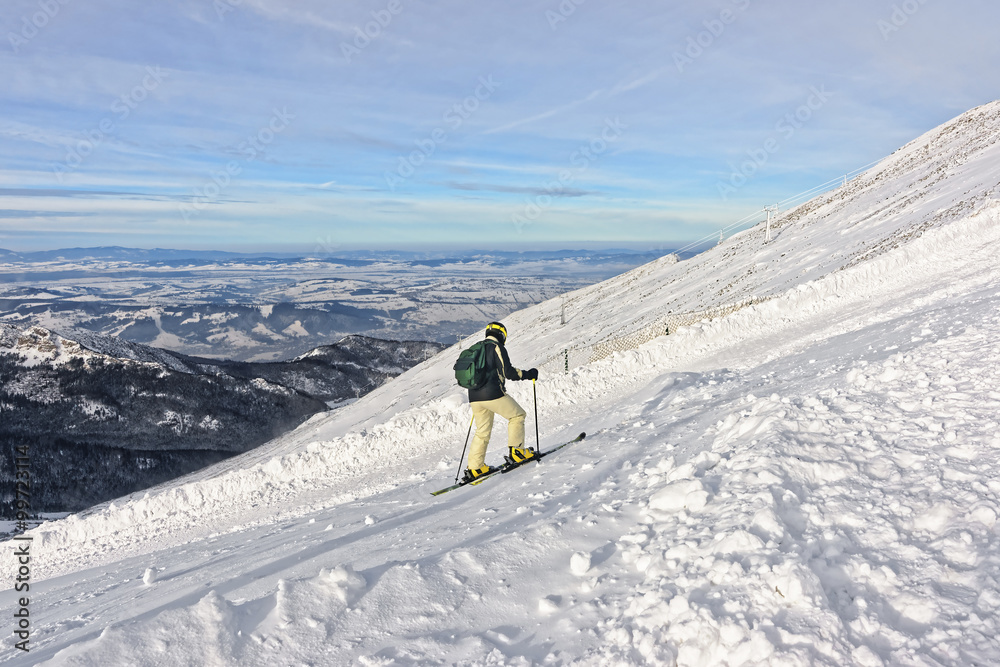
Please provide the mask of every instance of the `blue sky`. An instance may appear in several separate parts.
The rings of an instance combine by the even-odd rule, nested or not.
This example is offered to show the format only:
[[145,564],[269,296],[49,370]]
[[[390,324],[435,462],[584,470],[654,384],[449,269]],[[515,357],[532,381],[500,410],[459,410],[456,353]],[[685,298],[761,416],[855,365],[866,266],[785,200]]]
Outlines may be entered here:
[[451,245],[508,248],[607,246],[661,247],[706,236],[752,212],[879,159],[925,131],[997,96],[1000,82],[1000,6],[980,0],[908,0],[904,2],[753,0],[615,2],[596,0],[484,3],[450,1],[188,0],[143,3],[121,0],[6,0],[0,14],[0,247],[19,250],[98,245],[235,249],[322,249]]

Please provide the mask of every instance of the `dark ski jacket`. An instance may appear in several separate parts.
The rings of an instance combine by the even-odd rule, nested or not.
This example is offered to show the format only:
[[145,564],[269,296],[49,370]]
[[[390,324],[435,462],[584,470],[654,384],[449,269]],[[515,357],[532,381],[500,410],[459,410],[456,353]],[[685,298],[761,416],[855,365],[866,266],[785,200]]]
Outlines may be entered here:
[[490,380],[479,389],[469,389],[469,402],[473,402],[494,400],[505,396],[505,379],[516,380],[523,380],[523,374],[521,370],[513,367],[510,362],[508,354],[504,346],[492,336],[487,336],[485,340],[489,352],[487,356],[490,373]]

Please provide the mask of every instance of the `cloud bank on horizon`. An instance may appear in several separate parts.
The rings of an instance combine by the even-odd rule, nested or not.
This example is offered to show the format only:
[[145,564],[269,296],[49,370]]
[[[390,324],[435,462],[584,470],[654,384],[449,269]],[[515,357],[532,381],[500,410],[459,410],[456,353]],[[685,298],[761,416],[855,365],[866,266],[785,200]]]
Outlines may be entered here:
[[1000,47],[993,34],[1000,8],[971,0],[833,1],[817,4],[747,0],[616,3],[599,0],[511,1],[491,6],[453,1],[381,0],[353,3],[265,0],[189,0],[138,4],[121,0],[13,0],[0,13],[0,247],[28,250],[81,244],[221,248],[441,245],[528,247],[593,243],[660,244],[701,238],[752,212],[883,157],[919,134],[998,95]]

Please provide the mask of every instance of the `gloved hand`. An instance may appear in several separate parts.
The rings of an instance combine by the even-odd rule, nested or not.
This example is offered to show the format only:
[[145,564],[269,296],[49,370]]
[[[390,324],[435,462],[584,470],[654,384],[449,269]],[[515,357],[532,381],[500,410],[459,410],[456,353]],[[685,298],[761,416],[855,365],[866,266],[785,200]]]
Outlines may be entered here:
[[534,368],[527,370],[522,372],[522,378],[525,380],[531,380],[533,381],[538,379],[538,370]]

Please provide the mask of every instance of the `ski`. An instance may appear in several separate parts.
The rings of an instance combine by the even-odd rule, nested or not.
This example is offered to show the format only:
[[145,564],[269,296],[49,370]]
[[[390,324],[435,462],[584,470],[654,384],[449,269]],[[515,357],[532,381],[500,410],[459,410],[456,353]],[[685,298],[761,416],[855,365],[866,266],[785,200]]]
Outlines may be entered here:
[[503,466],[494,468],[488,472],[471,481],[462,481],[434,492],[431,492],[431,495],[436,496],[467,485],[475,485],[480,483],[496,473],[502,472]]
[[470,482],[460,482],[431,493],[431,495],[436,496],[466,485],[477,485],[494,475],[498,473],[505,474],[528,463],[539,461],[546,456],[555,452],[573,443],[581,441],[586,437],[586,433],[580,433],[577,437],[547,450],[541,451],[534,457],[525,461],[513,463],[507,463],[494,469]]
[[507,462],[500,468],[500,472],[505,474],[521,466],[541,459],[546,456],[555,452],[569,445],[582,440],[586,437],[586,433],[581,433],[575,438],[552,448],[538,453],[536,456],[521,462]]

